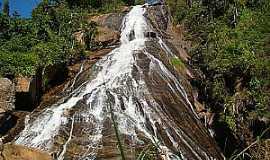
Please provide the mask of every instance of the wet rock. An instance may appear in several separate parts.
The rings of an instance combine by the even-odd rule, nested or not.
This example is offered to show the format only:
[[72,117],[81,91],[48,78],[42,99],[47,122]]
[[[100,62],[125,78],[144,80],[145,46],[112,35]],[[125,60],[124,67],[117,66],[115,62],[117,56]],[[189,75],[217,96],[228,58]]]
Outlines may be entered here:
[[[1,137],[0,139],[0,153],[2,153],[4,145]],[[1,159],[1,158],[0,157],[0,159]]]
[[1,156],[0,155],[0,160],[52,160],[52,159],[48,153],[43,152],[28,148],[25,147],[12,144],[5,144],[2,149]]
[[134,30],[132,30],[129,35],[128,38],[129,36],[129,41],[131,41],[135,39],[135,35]]
[[[186,48],[190,48],[191,46],[190,42],[184,40],[184,34],[183,36],[184,31],[183,26],[179,25],[173,25],[172,20],[168,18],[169,13],[168,12],[166,6],[162,5],[157,5],[159,6],[154,6],[148,7],[148,11],[149,13],[147,16],[149,20],[155,27],[154,27],[159,36],[166,38],[167,41],[173,45],[169,48],[174,48],[175,52],[176,55],[184,61],[187,62],[191,59],[187,52]],[[188,74],[192,75],[192,71],[187,71],[189,72]]]
[[169,14],[168,10],[167,10],[165,5],[157,5],[155,6],[151,6],[147,8],[148,14],[146,15],[148,20],[152,25],[154,30],[161,35],[165,36],[167,35],[166,31],[170,20],[168,14],[169,16]]
[[[182,140],[185,139],[190,144],[194,142],[198,143],[203,149],[207,149],[209,154],[214,157],[219,157],[219,150],[211,136],[207,132],[202,123],[195,117],[196,113],[196,109],[193,104],[195,103],[192,88],[186,77],[181,72],[177,70],[171,65],[170,60],[162,48],[158,47],[154,41],[146,42],[146,51],[156,58],[160,60],[168,70],[172,73],[171,77],[173,76],[177,77],[187,96],[187,100],[184,100],[181,94],[175,94],[175,92],[169,92],[175,88],[175,84],[171,83],[172,80],[165,78],[159,75],[159,72],[166,73],[166,70],[153,69],[149,68],[149,57],[145,56],[145,54],[143,58],[143,52],[140,56],[140,61],[138,61],[138,65],[145,71],[146,82],[151,94],[158,103],[163,107],[162,110],[171,117],[182,131],[182,137],[176,134],[174,128],[167,128],[166,130],[171,133],[171,137],[166,137],[166,134],[160,129],[158,132],[164,141],[167,146],[172,146],[172,151],[174,147],[168,139],[169,138],[174,139],[178,143],[178,147],[180,147],[183,155],[189,159],[194,159],[195,155],[188,154],[192,152],[192,149],[186,146],[185,142]],[[207,118],[208,123],[212,123],[212,117],[210,114]],[[185,133],[189,135],[191,139],[185,137]],[[189,100],[190,104],[182,102]],[[156,126],[156,128],[162,128],[164,126]],[[203,158],[203,153],[199,153],[199,149],[198,152]],[[168,45],[171,50],[173,48]]]
[[169,13],[165,5],[155,5],[147,8],[148,13],[146,16],[148,20],[153,26],[155,32],[146,33],[146,37],[154,38],[157,37],[163,38],[164,43],[168,46],[171,52],[176,55],[178,59],[184,63],[179,67],[180,66],[176,66],[180,72],[188,78],[193,80],[194,76],[193,71],[186,65],[183,64],[188,62],[190,58],[185,49],[185,47],[189,46],[189,43],[183,40],[183,31],[181,27],[181,26],[174,27],[169,17]]
[[89,79],[91,72],[89,72],[89,71],[94,64],[104,56],[110,52],[111,52],[113,48],[103,48],[105,49],[96,50],[92,52],[89,52],[89,56],[87,56],[85,60],[81,62],[80,62],[68,67],[69,73],[69,77],[76,77],[76,74],[80,71],[82,64],[83,66],[82,72],[78,75],[76,79],[74,79],[71,81],[69,81],[66,87],[67,88],[70,84],[74,82],[74,88],[76,88]]
[[145,35],[145,37],[152,38],[157,38],[157,34],[154,32],[146,32]]

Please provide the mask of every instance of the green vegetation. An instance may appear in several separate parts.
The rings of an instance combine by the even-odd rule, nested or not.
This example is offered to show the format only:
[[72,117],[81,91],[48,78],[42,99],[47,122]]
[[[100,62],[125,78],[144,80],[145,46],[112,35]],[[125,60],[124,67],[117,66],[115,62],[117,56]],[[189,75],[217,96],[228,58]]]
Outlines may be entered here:
[[[205,95],[200,100],[206,102],[207,106],[210,111],[215,112],[219,115],[218,121],[227,125],[233,134],[239,141],[240,146],[245,147],[257,138],[265,127],[254,129],[253,122],[258,122],[261,124],[268,125],[262,119],[270,119],[269,107],[270,101],[269,99],[270,95],[270,61],[269,57],[270,41],[270,0],[192,0],[166,0],[171,11],[173,18],[175,24],[183,24],[187,31],[186,39],[192,42],[193,47],[189,51],[192,57],[191,62],[194,68],[200,69],[205,74],[205,79],[196,81],[196,83],[201,95]],[[233,153],[224,153],[228,156]],[[227,147],[222,144],[221,147]],[[269,133],[267,134],[269,139]]]
[[88,13],[106,13],[114,11],[119,11],[120,7],[124,5],[132,5],[135,3],[134,0],[75,0],[65,0],[67,1],[67,5],[71,8],[80,8],[86,10],[87,10]]
[[0,23],[1,27],[0,36],[0,73],[2,76],[22,74],[23,75],[31,75],[35,74],[36,69],[40,67],[45,69],[47,66],[67,62],[70,57],[76,48],[72,50],[72,44],[74,41],[73,33],[78,29],[76,21],[80,21],[82,23],[80,14],[75,14],[71,16],[74,11],[66,7],[64,3],[57,5],[53,5],[48,2],[44,1],[32,12],[32,19],[22,19],[16,16],[9,17],[5,14],[0,14]]
[[[66,63],[70,61],[72,58],[84,55],[84,50],[90,50],[94,45],[92,42],[96,32],[96,24],[87,20],[88,16],[92,14],[96,14],[102,12],[109,12],[117,9],[121,6],[127,4],[133,4],[134,2],[126,0],[89,0],[81,0],[77,1],[69,0],[44,0],[39,4],[37,8],[33,10],[31,19],[24,19],[19,17],[18,13],[14,13],[10,17],[9,8],[9,4],[8,0],[4,0],[2,13],[0,13],[0,75],[4,77],[9,76],[23,75],[27,76],[34,75],[38,69],[44,70],[49,66]],[[79,31],[84,33],[85,46],[84,47],[76,43],[74,33],[78,32]]]
[[144,147],[144,149],[137,154],[136,159],[137,160],[151,160],[156,159],[156,158],[158,154],[158,150],[160,145],[158,142],[154,142],[157,144],[150,144]]
[[181,70],[182,69],[185,67],[184,63],[181,61],[182,60],[177,57],[175,57],[171,59],[171,61],[172,65]]

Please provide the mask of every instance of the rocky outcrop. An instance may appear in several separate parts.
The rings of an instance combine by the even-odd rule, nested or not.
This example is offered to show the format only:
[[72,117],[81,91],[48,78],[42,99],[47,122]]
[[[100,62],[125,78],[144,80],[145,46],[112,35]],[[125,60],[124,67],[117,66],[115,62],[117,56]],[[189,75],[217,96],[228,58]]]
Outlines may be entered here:
[[103,48],[111,46],[119,42],[120,34],[119,32],[114,30],[107,27],[103,27],[99,26],[97,28],[97,36],[96,34],[94,41],[98,44],[96,45]]
[[17,145],[11,144],[4,144],[0,149],[1,149],[0,154],[0,160],[52,160],[51,156],[48,153],[42,152],[32,149]]
[[121,27],[122,21],[126,13],[126,11],[125,11],[121,13],[112,13],[101,15],[91,17],[90,20],[96,23],[97,23],[97,25],[109,28],[115,31],[120,31],[121,29]]
[[16,110],[23,111],[33,111],[39,104],[42,96],[45,91],[47,91],[53,87],[62,84],[68,77],[68,70],[66,64],[59,64],[51,66],[47,66],[45,70],[41,69],[37,70],[36,74],[30,77],[19,76],[14,79],[15,83],[16,100],[15,102]]
[[[171,19],[167,18],[170,17],[169,14],[167,7],[163,5],[156,5],[148,7],[148,10],[149,14],[147,15],[148,19],[153,26],[155,26],[154,28],[160,37],[163,37],[165,42],[169,47],[172,52],[179,58],[176,59],[180,62],[177,64],[173,64],[177,71],[178,71],[188,79],[191,80],[201,76],[198,71],[193,70],[189,65],[188,65],[191,58],[188,54],[187,52],[187,48],[191,48],[190,44],[191,43],[185,40],[184,39],[184,34],[183,36],[184,31],[183,26],[179,25],[175,25],[173,24]],[[192,88],[186,90],[190,90],[190,96],[189,96],[194,102],[194,106],[197,113],[201,120],[203,120],[204,124],[208,127],[212,125],[215,114],[212,113],[207,110],[206,110],[205,106],[198,101],[198,95],[197,91],[193,89],[193,93],[191,93]]]
[[[93,48],[91,48],[91,50],[95,50],[100,49],[109,48],[112,46],[119,44],[120,33],[122,20],[124,17],[125,13],[128,9],[129,8],[125,8],[119,13],[112,13],[95,16],[93,16],[89,18],[89,22],[93,22],[97,24],[97,33],[95,36],[93,44],[94,44]],[[77,32],[73,34],[77,42],[83,46],[85,45],[84,32],[80,31]]]
[[14,110],[15,108],[14,101],[15,103],[15,94],[14,85],[9,79],[5,78],[1,78],[0,81],[0,113],[1,113]]
[[28,77],[24,77],[20,76],[15,78],[15,82],[16,86],[15,88],[16,94],[16,100],[15,104],[16,106],[16,110],[28,111],[32,111],[38,103],[41,96],[42,87],[42,83],[41,79],[37,78],[37,76]]
[[5,78],[1,78],[0,81],[0,136],[4,134],[13,126],[11,113],[15,108],[14,101],[15,103],[15,90],[14,85],[9,79]]
[[94,22],[98,25],[97,30],[97,35],[96,35],[94,40],[97,46],[97,48],[104,48],[109,47],[114,45],[119,44],[120,33],[122,21],[126,13],[125,13],[127,9],[126,9],[122,11],[124,12],[118,13],[113,13],[96,16],[91,17],[90,20]]
[[169,38],[167,33],[166,32],[170,21],[169,17],[169,13],[165,5],[157,5],[155,6],[151,6],[147,8],[148,14],[146,16],[149,22],[152,26],[154,31],[155,30],[160,36],[164,37],[168,37]]
[[55,65],[47,66],[42,76],[43,86],[43,90],[48,90],[55,86],[62,84],[66,79],[67,81],[68,75],[68,71],[67,64],[63,63]]
[[[4,149],[6,154],[7,148],[7,146],[3,146],[3,143],[5,143],[6,134],[16,125],[18,117],[17,118],[14,114],[15,108],[15,91],[17,90],[24,91],[28,90],[28,87],[27,82],[29,81],[21,81],[20,85],[15,87],[15,84],[10,80],[6,78],[1,78],[0,81],[0,154],[3,149]],[[5,159],[4,157],[5,160],[11,159],[9,158],[13,156],[7,155],[5,155]],[[4,158],[0,156],[0,160],[1,160]],[[2,156],[4,156],[4,153],[2,153]]]
[[[150,6],[146,9],[148,10],[148,14],[146,15],[148,22],[152,24],[153,28],[152,29],[156,32],[154,33],[146,33],[146,37],[153,38],[163,38],[165,43],[169,47],[171,52],[172,52],[177,56],[177,61],[180,63],[177,65],[174,64],[177,69],[184,75],[189,79],[193,79],[194,77],[193,71],[190,69],[188,65],[184,65],[189,62],[190,58],[185,50],[187,46],[188,47],[189,43],[183,40],[183,33],[181,26],[179,26],[175,27],[172,23],[168,10],[165,5],[152,5],[154,6]],[[171,63],[175,63],[174,62],[176,59],[173,59]]]

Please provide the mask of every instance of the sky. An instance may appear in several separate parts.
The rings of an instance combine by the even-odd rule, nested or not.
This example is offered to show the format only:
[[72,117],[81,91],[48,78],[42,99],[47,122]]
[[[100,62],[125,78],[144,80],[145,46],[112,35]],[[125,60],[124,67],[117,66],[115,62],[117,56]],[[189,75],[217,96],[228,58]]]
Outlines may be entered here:
[[[31,13],[34,7],[35,8],[41,0],[9,0],[10,10],[10,14],[14,13],[14,11],[16,11],[22,16],[20,17],[29,18],[31,17]],[[3,2],[4,0],[0,0],[1,5],[2,4],[1,8],[2,10]]]

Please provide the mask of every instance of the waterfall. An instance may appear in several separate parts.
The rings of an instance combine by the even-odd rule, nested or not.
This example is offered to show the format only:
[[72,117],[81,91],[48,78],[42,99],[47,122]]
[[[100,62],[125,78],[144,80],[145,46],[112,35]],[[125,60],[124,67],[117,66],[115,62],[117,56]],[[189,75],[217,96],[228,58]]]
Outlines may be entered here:
[[[111,144],[117,145],[110,139],[115,139],[110,114],[112,112],[124,145],[125,150],[133,153],[134,150],[151,145],[156,146],[157,152],[162,159],[213,159],[217,158],[215,149],[211,151],[202,143],[198,142],[200,134],[207,140],[208,135],[207,130],[202,128],[196,114],[184,88],[180,81],[181,79],[164,64],[162,60],[151,53],[147,46],[147,43],[153,41],[158,47],[160,51],[163,51],[168,59],[175,56],[161,38],[154,40],[145,37],[145,32],[154,32],[151,27],[145,16],[147,9],[139,5],[133,7],[123,20],[120,40],[121,45],[99,60],[92,69],[93,73],[90,79],[74,90],[69,96],[62,99],[57,103],[45,109],[27,122],[25,128],[16,139],[15,143],[50,152],[56,154],[57,159],[61,160],[67,157],[74,159],[93,159],[104,156],[105,150],[109,148],[114,154]],[[169,102],[164,97],[163,93],[157,94],[157,88],[151,86],[160,86],[160,90],[167,94]],[[193,133],[193,125],[197,131],[201,129],[200,133]],[[172,105],[166,105],[166,103],[172,103]],[[183,123],[179,122],[182,117]],[[190,122],[191,126],[185,125]],[[175,112],[179,109],[179,113]]]

